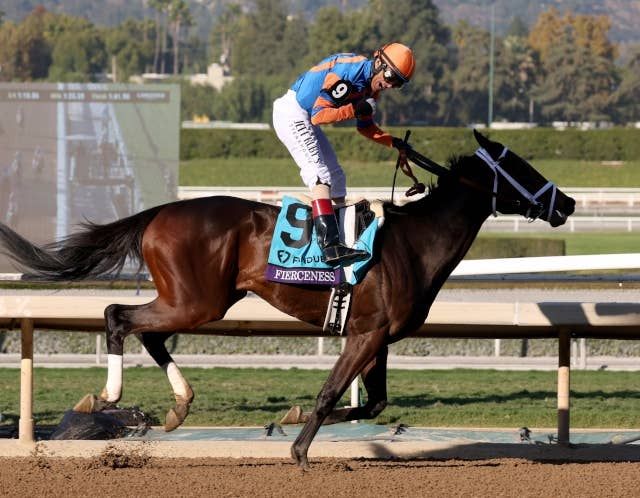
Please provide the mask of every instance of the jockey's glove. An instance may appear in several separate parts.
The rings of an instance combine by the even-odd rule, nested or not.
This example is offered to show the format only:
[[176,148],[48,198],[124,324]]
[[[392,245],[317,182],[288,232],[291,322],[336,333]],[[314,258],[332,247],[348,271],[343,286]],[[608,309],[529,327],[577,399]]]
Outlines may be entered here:
[[374,115],[376,110],[376,103],[375,99],[371,98],[367,98],[360,101],[356,104],[355,109],[355,118],[366,118],[370,117]]
[[400,151],[405,151],[405,152],[412,149],[412,147],[406,142],[402,139],[398,137],[392,137],[392,146]]

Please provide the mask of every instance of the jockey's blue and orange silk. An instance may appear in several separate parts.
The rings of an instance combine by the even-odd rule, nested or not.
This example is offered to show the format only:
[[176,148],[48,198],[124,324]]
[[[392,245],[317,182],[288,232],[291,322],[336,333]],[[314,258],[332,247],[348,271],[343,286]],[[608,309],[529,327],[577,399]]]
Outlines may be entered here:
[[[306,72],[300,75],[291,88],[296,94],[297,101],[309,114],[311,123],[315,125],[328,124],[355,118],[354,106],[362,99],[372,97],[377,99],[377,94],[372,94],[369,88],[369,84],[373,71],[373,62],[365,57],[351,53],[339,53],[328,57]],[[382,131],[373,120],[373,116],[359,118],[356,122],[357,130],[364,136],[384,145],[392,147],[392,139],[391,135]],[[341,89],[335,89],[339,81],[347,83],[348,90],[343,95]]]

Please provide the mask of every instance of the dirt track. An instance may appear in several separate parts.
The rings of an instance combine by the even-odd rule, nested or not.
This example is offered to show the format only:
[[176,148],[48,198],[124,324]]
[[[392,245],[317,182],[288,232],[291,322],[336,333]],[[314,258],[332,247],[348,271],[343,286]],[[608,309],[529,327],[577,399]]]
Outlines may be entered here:
[[540,463],[518,459],[502,459],[467,461],[457,460],[436,461],[432,460],[399,461],[330,459],[312,460],[312,470],[303,473],[287,459],[256,460],[214,459],[160,459],[106,452],[100,456],[89,459],[68,459],[34,456],[26,458],[0,458],[0,497],[66,496],[120,496],[295,497],[423,497],[487,496],[496,497],[625,497],[638,496],[640,485],[640,463]]

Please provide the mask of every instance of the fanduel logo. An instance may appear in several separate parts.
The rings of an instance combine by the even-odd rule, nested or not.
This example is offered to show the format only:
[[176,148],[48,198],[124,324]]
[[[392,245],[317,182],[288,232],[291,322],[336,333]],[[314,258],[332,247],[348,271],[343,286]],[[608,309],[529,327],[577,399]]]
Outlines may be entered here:
[[295,264],[299,265],[300,264],[304,264],[309,265],[315,263],[321,263],[322,261],[322,257],[318,255],[319,256],[310,256],[302,257],[294,256],[293,259],[292,263]]
[[290,253],[284,250],[279,250],[277,253],[278,260],[283,264],[288,263],[286,262],[290,259],[291,255]]

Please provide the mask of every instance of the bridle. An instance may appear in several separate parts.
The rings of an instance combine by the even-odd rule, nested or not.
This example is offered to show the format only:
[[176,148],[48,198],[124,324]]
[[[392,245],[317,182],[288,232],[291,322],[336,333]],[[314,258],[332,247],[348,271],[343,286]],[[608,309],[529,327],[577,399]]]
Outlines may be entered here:
[[546,207],[538,200],[547,190],[551,189],[551,194],[547,217],[545,221],[549,221],[553,212],[556,200],[557,188],[553,182],[549,181],[535,193],[531,193],[516,180],[505,170],[501,167],[500,163],[504,158],[509,150],[505,146],[498,158],[495,161],[485,148],[479,147],[474,154],[479,157],[494,173],[494,177],[492,195],[492,213],[496,218],[497,212],[498,178],[501,176],[510,183],[517,192],[529,202],[529,207],[525,215],[529,222],[533,221],[541,215]]
[[[551,193],[546,221],[549,223],[556,203],[557,187],[553,182],[549,181],[536,192],[532,193],[511,176],[500,164],[509,151],[505,146],[495,161],[489,152],[481,146],[475,153],[493,172],[494,176],[492,190],[487,189],[470,179],[460,178],[464,183],[476,189],[489,192],[493,198],[491,207],[493,216],[497,217],[497,204],[499,181],[500,175],[513,186],[513,188],[530,204],[524,216],[531,222],[539,218],[545,209],[545,205],[538,200],[551,188]],[[450,171],[432,160],[420,154],[407,144],[410,133],[408,129],[403,142],[408,146],[405,150],[406,157],[418,166],[438,176],[449,176]],[[408,174],[404,167],[402,171],[413,179],[415,185],[405,194],[409,196],[424,191],[424,184],[418,183],[413,174]],[[396,172],[401,165],[400,154],[396,166]],[[411,172],[410,167],[406,163],[406,169]],[[395,174],[394,176],[394,188],[395,186]]]

